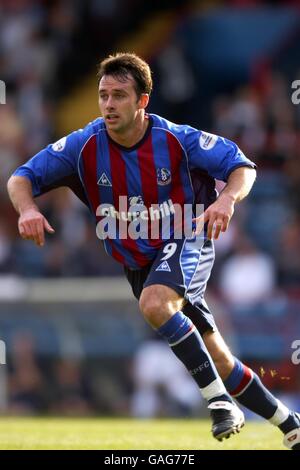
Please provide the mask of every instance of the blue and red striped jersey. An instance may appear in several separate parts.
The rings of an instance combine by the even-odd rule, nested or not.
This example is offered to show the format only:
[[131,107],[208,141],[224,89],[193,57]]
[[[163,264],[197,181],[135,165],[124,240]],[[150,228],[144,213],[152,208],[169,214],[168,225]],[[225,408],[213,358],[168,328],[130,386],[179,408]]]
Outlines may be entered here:
[[[151,206],[160,208],[177,204],[183,207],[186,204],[194,205],[198,203],[207,207],[216,199],[215,178],[226,182],[230,173],[238,167],[247,166],[254,168],[255,164],[245,156],[235,143],[222,137],[195,129],[187,125],[177,125],[157,115],[148,114],[149,124],[143,139],[131,148],[123,147],[112,140],[107,132],[103,118],[99,118],[89,124],[83,129],[76,131],[54,143],[49,145],[16,170],[13,174],[30,178],[34,197],[61,186],[69,186],[82,201],[86,203],[98,223],[106,213],[99,212],[99,207],[113,207],[115,216],[119,214],[120,195],[127,199],[128,206],[141,204],[149,210]],[[125,238],[121,236],[117,224],[115,237],[108,236],[104,241],[106,251],[118,261],[133,269],[138,269],[148,264],[155,256],[163,241],[161,236],[157,238],[148,237],[135,239],[130,237]]]

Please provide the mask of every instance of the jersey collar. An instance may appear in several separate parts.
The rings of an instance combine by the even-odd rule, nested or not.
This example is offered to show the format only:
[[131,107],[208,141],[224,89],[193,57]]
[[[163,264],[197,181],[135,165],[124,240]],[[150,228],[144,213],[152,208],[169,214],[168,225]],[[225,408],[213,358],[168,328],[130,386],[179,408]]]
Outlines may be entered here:
[[146,113],[146,117],[149,121],[149,122],[148,126],[144,135],[137,143],[130,147],[127,147],[120,144],[113,140],[109,135],[107,131],[106,132],[107,135],[109,140],[110,141],[121,150],[127,152],[133,151],[140,147],[145,142],[149,135],[150,135],[153,124],[153,119],[151,115],[147,114]]

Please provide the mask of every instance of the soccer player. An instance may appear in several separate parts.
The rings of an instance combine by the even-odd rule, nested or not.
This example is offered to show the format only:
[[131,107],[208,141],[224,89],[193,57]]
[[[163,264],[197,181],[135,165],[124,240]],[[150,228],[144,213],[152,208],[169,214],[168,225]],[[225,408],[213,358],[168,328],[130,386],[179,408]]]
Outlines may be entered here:
[[[134,54],[120,53],[102,60],[99,69],[99,104],[102,117],[44,149],[15,171],[8,183],[8,190],[13,204],[19,215],[18,227],[21,236],[43,247],[45,230],[52,234],[54,230],[34,202],[34,197],[60,186],[69,186],[91,210],[97,224],[97,235],[103,238],[107,253],[124,265],[125,273],[145,319],[168,343],[175,354],[184,364],[198,385],[211,413],[213,436],[220,440],[240,430],[244,423],[243,414],[232,400],[231,395],[248,408],[277,425],[285,435],[284,442],[290,448],[300,448],[300,419],[267,390],[253,371],[232,356],[216,327],[213,317],[204,299],[205,290],[214,259],[213,240],[226,230],[233,214],[235,205],[249,193],[256,176],[255,166],[234,143],[224,138],[203,132],[186,125],[176,125],[159,116],[145,113],[152,87],[151,71],[147,63]],[[178,236],[178,211],[192,207],[192,234]],[[226,185],[218,197],[215,190],[215,178],[225,181]],[[204,204],[204,213],[196,215],[197,203]],[[181,224],[181,229],[189,217],[189,211]],[[140,230],[145,221],[152,222],[144,229]],[[124,207],[124,197],[129,206]]]

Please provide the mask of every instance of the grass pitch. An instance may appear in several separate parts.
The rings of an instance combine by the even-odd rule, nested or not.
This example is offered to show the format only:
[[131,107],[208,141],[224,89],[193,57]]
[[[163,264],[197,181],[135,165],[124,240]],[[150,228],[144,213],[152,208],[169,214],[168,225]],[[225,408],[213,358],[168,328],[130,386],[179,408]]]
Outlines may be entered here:
[[210,431],[210,422],[205,420],[192,420],[158,419],[154,420],[83,418],[78,419],[72,418],[14,418],[0,417],[0,450],[41,450],[45,449],[60,450],[64,449],[69,450],[81,449],[132,450],[143,449],[160,450],[164,449],[185,450],[284,450],[282,443],[282,434],[275,428],[267,423],[260,423],[247,422],[240,434],[232,436],[221,443],[212,438]]

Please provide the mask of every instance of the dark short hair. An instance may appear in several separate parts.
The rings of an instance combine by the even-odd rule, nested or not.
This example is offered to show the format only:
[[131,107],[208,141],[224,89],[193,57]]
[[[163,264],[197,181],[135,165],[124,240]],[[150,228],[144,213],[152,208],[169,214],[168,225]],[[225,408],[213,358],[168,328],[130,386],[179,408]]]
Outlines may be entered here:
[[104,75],[110,75],[122,81],[127,79],[130,74],[135,82],[135,89],[138,97],[145,93],[150,95],[152,88],[152,81],[151,70],[148,64],[141,58],[134,53],[117,53],[112,55],[111,55],[100,62],[97,75],[99,80],[100,81]]

